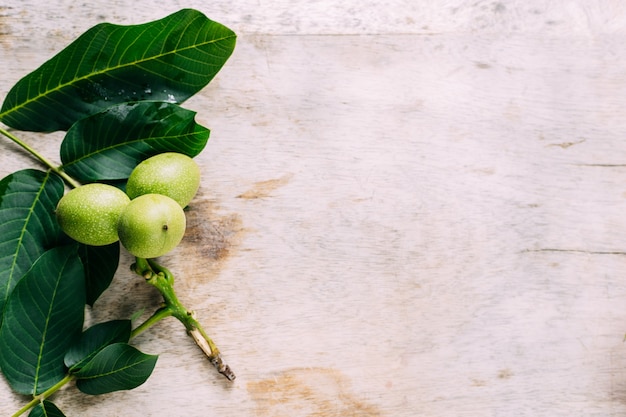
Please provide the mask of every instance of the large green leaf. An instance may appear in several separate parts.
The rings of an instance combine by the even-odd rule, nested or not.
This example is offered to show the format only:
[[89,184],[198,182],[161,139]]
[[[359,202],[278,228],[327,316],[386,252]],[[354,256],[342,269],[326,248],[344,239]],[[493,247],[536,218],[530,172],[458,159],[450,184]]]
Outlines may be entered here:
[[95,247],[81,244],[79,248],[79,255],[84,266],[85,271],[86,299],[87,304],[92,306],[99,297],[109,286],[113,279],[119,265],[120,247],[119,241],[109,245]]
[[185,9],[157,21],[137,25],[125,26],[104,23],[94,26],[43,65],[20,80],[9,92],[0,111],[0,121],[19,130],[45,131],[67,130],[75,121],[117,103],[147,99],[181,103],[207,85],[219,71],[230,56],[235,47],[236,35],[228,28],[209,19],[200,12],[192,9]]
[[9,175],[0,181],[0,323],[2,319],[2,311],[6,300],[13,288],[35,261],[51,246],[55,244],[60,234],[60,229],[54,217],[54,211],[59,199],[63,196],[64,186],[62,180],[54,174],[31,169],[26,169]]
[[77,387],[86,394],[97,395],[122,390],[130,390],[142,384],[147,380],[155,366],[157,359],[157,355],[148,355],[125,343],[116,343],[108,346],[100,351],[74,375],[78,378],[76,382]]
[[5,306],[4,320],[0,329],[0,368],[11,386],[17,393],[38,395],[64,378],[66,373],[64,362],[65,353],[75,342],[81,334],[84,316],[85,294],[83,267],[78,255],[76,245],[68,247],[57,247],[44,253],[15,287]]
[[65,416],[58,407],[48,400],[44,400],[44,401],[40,403],[32,409],[28,417],[65,417]]
[[174,104],[163,102],[144,101],[117,105],[79,121],[69,129],[62,143],[60,151],[64,170],[73,177],[84,182],[125,179],[139,162],[155,154],[169,151],[183,153],[193,157],[203,150],[209,138],[209,130],[197,124],[194,119],[196,113]]

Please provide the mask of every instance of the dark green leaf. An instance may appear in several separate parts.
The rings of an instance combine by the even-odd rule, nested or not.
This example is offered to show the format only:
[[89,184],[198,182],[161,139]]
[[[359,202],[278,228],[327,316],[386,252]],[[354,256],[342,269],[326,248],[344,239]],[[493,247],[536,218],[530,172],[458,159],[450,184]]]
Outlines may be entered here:
[[110,344],[129,341],[131,332],[131,320],[116,320],[97,324],[91,327],[84,332],[78,342],[69,349],[64,358],[65,365],[73,372],[77,371],[102,349]]
[[11,386],[17,393],[38,395],[65,377],[66,371],[64,364],[65,353],[75,342],[81,333],[83,323],[85,300],[84,276],[82,264],[78,256],[76,245],[62,247],[58,247],[45,252],[17,284],[5,305],[4,321],[0,330],[0,368]]
[[0,323],[2,319],[2,313],[5,302],[15,285],[32,265],[49,247],[54,245],[61,234],[60,229],[54,215],[54,211],[59,200],[63,196],[64,186],[62,180],[56,175],[36,170],[29,169],[12,173],[0,181]]
[[29,417],[65,417],[65,416],[60,409],[56,407],[53,403],[47,400],[42,401],[44,402],[38,404],[37,406],[33,408],[29,414]]
[[116,103],[148,99],[181,103],[207,85],[222,67],[235,49],[236,36],[230,29],[209,19],[197,10],[185,9],[157,21],[137,25],[123,26],[106,23],[99,24],[90,29],[51,59],[19,81],[9,92],[0,111],[0,121],[19,130],[45,131],[66,130],[76,121]]
[[79,255],[85,268],[86,294],[86,301],[91,307],[99,297],[109,286],[114,276],[119,264],[120,246],[118,241],[109,245],[96,247],[82,244],[79,247]]
[[122,390],[130,390],[142,384],[147,380],[155,366],[157,359],[157,355],[148,355],[125,343],[118,343],[107,346],[98,353],[74,375],[78,378],[76,382],[78,388],[86,394],[97,395]]
[[144,101],[143,102],[123,103],[81,120],[72,126],[67,133],[62,143],[60,152],[64,170],[73,177],[84,182],[123,179],[127,178],[138,163],[155,154],[169,151],[183,153],[191,157],[200,153],[205,146],[209,136],[209,130],[199,125],[194,121],[195,113],[174,104],[162,102]]

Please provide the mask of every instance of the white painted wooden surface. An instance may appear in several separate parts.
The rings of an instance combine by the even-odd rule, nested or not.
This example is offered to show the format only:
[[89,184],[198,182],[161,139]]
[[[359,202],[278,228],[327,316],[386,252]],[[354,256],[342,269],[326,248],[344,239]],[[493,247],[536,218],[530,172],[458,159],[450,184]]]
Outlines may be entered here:
[[[163,322],[135,341],[143,351],[162,354],[149,382],[136,390],[91,398],[68,386],[54,400],[70,416],[473,416],[617,416],[626,414],[626,255],[626,47],[626,8],[621,1],[374,1],[137,1],[94,0],[88,3],[65,0],[6,2],[0,6],[0,93],[98,21],[137,23],[159,18],[182,7],[194,7],[234,29],[240,35],[234,56],[212,84],[186,106],[198,111],[198,120],[212,129],[211,143],[199,159],[204,175],[201,193],[189,214],[190,229],[184,245],[164,260],[177,275],[179,297],[195,309],[239,377],[231,384],[215,373],[175,321]],[[157,307],[158,296],[122,267],[112,287],[97,304],[92,320],[126,317],[145,305]],[[0,141],[1,175],[34,164],[8,142]],[[25,401],[0,383],[0,416],[12,413]],[[21,135],[55,159],[60,136]]]

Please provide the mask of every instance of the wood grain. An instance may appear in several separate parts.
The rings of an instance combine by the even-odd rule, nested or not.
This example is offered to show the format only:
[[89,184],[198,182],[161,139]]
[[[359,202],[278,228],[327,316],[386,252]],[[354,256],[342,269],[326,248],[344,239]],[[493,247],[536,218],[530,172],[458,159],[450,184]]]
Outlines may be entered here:
[[[162,355],[149,382],[136,390],[91,398],[68,386],[54,400],[69,415],[144,416],[509,416],[614,416],[626,414],[626,278],[626,225],[623,214],[626,201],[626,118],[626,54],[623,44],[626,10],[620,1],[367,1],[188,2],[236,30],[240,38],[234,55],[212,84],[186,104],[212,132],[209,147],[198,159],[203,173],[201,192],[189,211],[190,228],[182,246],[162,260],[177,274],[179,297],[195,309],[239,378],[230,384],[214,372],[176,322],[164,322],[135,340],[141,350]],[[155,18],[182,7],[178,3],[94,1],[84,5],[67,1],[29,2],[0,8],[1,93],[85,29],[102,20],[133,24]],[[111,288],[88,314],[92,322],[127,316],[146,306],[157,307],[159,297],[122,267]],[[0,169],[3,175],[34,162],[4,140],[0,144]],[[61,135],[45,137],[24,132],[23,137],[55,159]],[[9,415],[25,401],[0,383],[0,415]]]

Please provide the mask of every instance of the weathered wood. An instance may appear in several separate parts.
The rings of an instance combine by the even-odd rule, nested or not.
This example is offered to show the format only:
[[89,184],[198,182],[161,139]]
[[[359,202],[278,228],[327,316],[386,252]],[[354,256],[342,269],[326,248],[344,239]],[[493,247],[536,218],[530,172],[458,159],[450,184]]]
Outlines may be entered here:
[[[623,46],[626,11],[620,2],[482,2],[450,1],[411,2],[331,2],[186,2],[239,32],[237,51],[212,84],[186,104],[213,133],[207,150],[198,158],[203,174],[202,190],[188,213],[189,229],[183,245],[162,261],[176,274],[179,297],[194,308],[238,377],[233,384],[218,375],[177,322],[165,321],[135,340],[144,352],[162,354],[151,379],[137,390],[91,398],[68,386],[54,400],[68,415],[167,416],[605,416],[626,414],[626,278],[626,189],[626,122],[626,51]],[[70,1],[32,2],[0,8],[1,93],[89,26],[102,20],[131,24],[159,17],[179,7],[149,1],[122,6],[98,0],[82,6]],[[158,306],[158,295],[123,267],[90,316],[92,321],[126,317],[146,306]],[[34,163],[9,142],[0,140],[1,175]],[[61,134],[48,137],[27,133],[20,135],[55,159]],[[25,401],[0,383],[0,416],[12,413]]]

